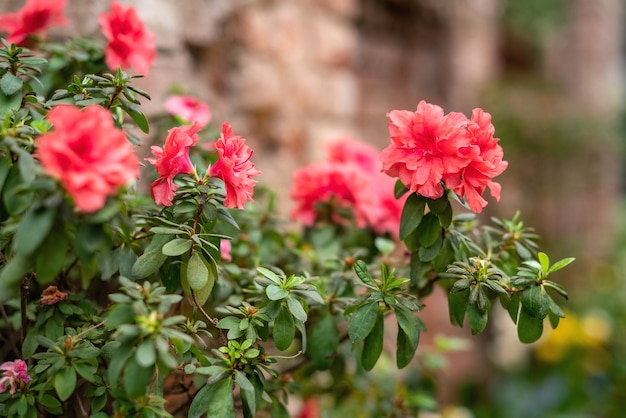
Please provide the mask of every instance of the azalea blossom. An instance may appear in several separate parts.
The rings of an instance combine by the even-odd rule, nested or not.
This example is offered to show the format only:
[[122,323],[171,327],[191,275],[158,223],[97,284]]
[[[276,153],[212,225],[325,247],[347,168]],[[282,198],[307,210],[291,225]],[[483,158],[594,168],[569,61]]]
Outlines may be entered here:
[[108,42],[105,51],[105,61],[110,70],[117,70],[118,66],[124,69],[131,68],[138,73],[148,74],[156,55],[155,36],[147,29],[134,8],[124,6],[116,2],[112,2],[110,12],[101,14],[98,19],[103,34]]
[[444,174],[458,172],[467,165],[478,150],[471,146],[472,139],[466,131],[467,118],[458,112],[445,115],[441,107],[420,101],[415,112],[395,110],[388,113],[391,144],[382,151],[381,156],[384,172],[392,177],[398,177],[410,191],[432,199],[440,198],[443,194],[442,180]]
[[472,144],[480,150],[479,154],[474,156],[467,166],[457,173],[452,173],[445,176],[446,185],[458,195],[466,200],[471,210],[478,213],[486,206],[487,202],[482,196],[487,186],[492,196],[499,202],[501,189],[500,184],[491,180],[499,175],[507,168],[508,164],[503,158],[503,149],[498,143],[499,139],[494,137],[495,129],[491,122],[491,115],[479,108],[475,108],[472,113],[467,129],[473,140]]
[[206,126],[210,121],[212,115],[209,106],[192,96],[176,95],[167,98],[164,103],[165,110],[170,114],[190,123],[197,122],[202,127]]
[[97,105],[88,106],[82,110],[74,105],[58,105],[51,110],[46,117],[53,125],[54,131],[41,136],[38,140],[37,154],[46,173],[59,180],[73,200],[78,210],[84,212],[93,212],[104,206],[107,196],[115,194],[119,187],[127,184],[139,176],[139,162],[123,131],[115,127],[110,112]]
[[220,253],[222,260],[228,261],[232,261],[232,257],[231,253],[232,245],[230,240],[226,239],[221,239],[220,242]]
[[290,196],[296,205],[291,214],[293,218],[299,220],[310,227],[319,217],[319,203],[329,203],[337,209],[351,209],[358,227],[368,226],[380,234],[389,233],[398,234],[400,218],[405,197],[399,200],[394,197],[394,180],[380,172],[380,152],[374,147],[347,137],[342,137],[330,142],[326,146],[327,160],[320,162],[315,162],[295,172]]
[[66,0],[28,0],[24,6],[16,13],[7,13],[0,15],[0,29],[9,33],[6,38],[9,43],[21,44],[30,35],[38,35],[45,36],[46,31],[52,27],[66,25],[67,23],[63,10],[67,2]]
[[251,160],[253,152],[245,143],[245,139],[240,136],[234,136],[230,123],[226,122],[222,126],[221,137],[215,142],[215,147],[218,154],[218,158],[216,162],[209,170],[209,174],[214,177],[219,178],[224,182],[226,193],[224,204],[227,208],[232,208],[236,207],[242,210],[247,200],[253,201],[253,189],[257,182],[252,178],[261,174],[255,167]]
[[[366,215],[359,203],[364,200],[368,181],[368,176],[354,164],[345,164],[327,161],[312,163],[294,172],[292,188],[289,195],[296,205],[291,213],[292,217],[311,227],[319,217],[319,203],[330,203],[334,209],[352,209],[355,217],[355,221],[359,227],[364,227],[367,223]],[[334,221],[341,222],[340,217],[333,213]]]
[[9,361],[5,362],[0,365],[0,371],[2,371],[2,377],[0,377],[0,393],[5,392],[10,387],[9,393],[13,396],[18,388],[22,389],[26,383],[30,382],[32,379],[27,373],[27,364],[22,360],[17,360],[13,361]]
[[174,182],[175,176],[179,174],[188,174],[195,173],[195,169],[189,157],[189,148],[197,143],[199,138],[197,133],[201,128],[200,124],[194,123],[193,125],[176,127],[169,130],[163,148],[156,146],[151,146],[151,151],[156,158],[146,158],[155,167],[158,177],[151,185],[151,197],[158,205],[167,206],[172,205],[174,194],[178,187]]

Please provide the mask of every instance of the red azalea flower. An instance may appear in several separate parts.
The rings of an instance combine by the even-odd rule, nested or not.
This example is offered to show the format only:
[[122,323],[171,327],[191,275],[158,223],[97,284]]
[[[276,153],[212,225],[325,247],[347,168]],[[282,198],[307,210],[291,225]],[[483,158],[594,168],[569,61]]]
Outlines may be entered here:
[[62,11],[66,5],[66,0],[28,0],[22,9],[15,13],[7,13],[0,15],[0,29],[9,33],[7,40],[10,43],[21,44],[29,35],[38,34],[45,36],[45,32],[52,27],[66,25],[67,21]]
[[170,114],[178,117],[184,121],[189,122],[197,122],[202,127],[206,126],[211,121],[211,112],[209,107],[204,103],[191,96],[174,95],[176,96],[171,96],[165,100],[164,105],[165,110]]
[[247,200],[253,201],[252,197],[254,187],[257,181],[251,178],[261,174],[250,160],[253,152],[245,143],[245,139],[240,136],[234,136],[231,125],[226,121],[222,127],[221,135],[215,144],[218,155],[216,163],[211,167],[209,172],[211,176],[219,178],[224,182],[226,193],[226,197],[224,203],[225,207],[243,209]]
[[0,393],[6,392],[7,384],[10,388],[9,392],[12,396],[18,387],[22,389],[24,385],[32,380],[30,376],[27,373],[27,364],[22,360],[3,362],[0,366],[0,370],[3,371],[3,375],[0,379]]
[[126,7],[114,1],[109,14],[105,13],[101,14],[98,19],[102,31],[108,42],[105,51],[105,60],[108,67],[113,70],[117,70],[118,66],[123,69],[130,68],[141,74],[147,74],[156,56],[155,41],[154,35],[145,28],[144,24],[139,18],[135,9],[131,7]]
[[199,138],[197,133],[201,128],[200,124],[194,123],[193,125],[176,127],[169,130],[163,149],[158,146],[151,146],[152,154],[157,158],[147,158],[146,160],[153,164],[159,177],[151,184],[151,198],[159,205],[166,206],[170,206],[174,197],[174,192],[179,188],[173,181],[175,176],[179,174],[190,174],[196,171],[189,157],[189,148],[197,143]]
[[391,144],[381,152],[383,171],[391,177],[398,177],[410,191],[434,199],[442,196],[443,192],[441,181],[445,173],[460,172],[479,151],[472,144],[472,139],[465,128],[468,122],[466,117],[458,112],[445,115],[441,107],[420,101],[415,112],[395,110],[388,113]]
[[367,174],[354,164],[345,164],[336,162],[325,161],[312,163],[294,172],[292,189],[290,195],[296,206],[291,212],[291,216],[310,227],[318,218],[317,203],[330,203],[336,208],[345,208],[352,209],[358,226],[362,227],[366,226],[366,215],[363,211],[363,206],[358,204],[365,199],[361,195],[365,193],[369,180]]
[[503,149],[498,143],[499,139],[494,137],[495,129],[491,122],[491,115],[477,107],[473,112],[467,128],[475,146],[480,150],[479,154],[473,157],[466,167],[459,171],[445,176],[446,185],[458,195],[464,197],[471,210],[478,214],[488,202],[481,196],[488,186],[492,196],[499,201],[501,189],[500,184],[492,181],[493,178],[499,175],[507,168],[508,164],[503,158]]
[[94,212],[103,206],[108,195],[113,195],[119,187],[138,177],[139,169],[139,162],[123,131],[115,127],[110,113],[102,107],[94,105],[88,106],[82,110],[73,105],[60,105],[55,107],[48,113],[47,118],[54,126],[54,131],[39,137],[37,154],[46,173],[59,180],[67,192],[73,199],[77,208],[84,212]]

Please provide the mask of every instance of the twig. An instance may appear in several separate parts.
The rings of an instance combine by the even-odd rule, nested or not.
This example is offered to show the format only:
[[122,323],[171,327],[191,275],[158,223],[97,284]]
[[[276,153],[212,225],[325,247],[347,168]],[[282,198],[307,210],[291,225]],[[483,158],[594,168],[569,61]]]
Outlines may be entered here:
[[210,316],[208,314],[202,307],[198,302],[196,298],[195,293],[192,288],[191,293],[192,299],[194,303],[194,304],[208,321],[215,326],[217,325],[218,321],[217,319],[213,318]]
[[26,307],[28,300],[28,296],[30,285],[30,278],[25,276],[22,280],[20,290],[20,302],[21,324],[21,342],[23,343],[25,337],[26,329],[28,324],[28,320],[26,311]]
[[86,411],[82,402],[81,397],[78,393],[79,392],[75,392],[76,398],[78,402],[78,405],[80,409],[80,411],[84,417],[88,417],[89,415],[87,411]]

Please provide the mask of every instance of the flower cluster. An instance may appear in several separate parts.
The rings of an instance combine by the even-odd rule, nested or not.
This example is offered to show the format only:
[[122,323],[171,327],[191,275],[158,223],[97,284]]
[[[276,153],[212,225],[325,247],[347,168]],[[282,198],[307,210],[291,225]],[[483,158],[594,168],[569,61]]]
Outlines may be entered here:
[[190,123],[197,122],[201,127],[205,127],[210,122],[212,115],[209,106],[192,96],[180,95],[174,95],[167,98],[164,103],[165,110],[170,114],[180,119],[184,122]]
[[[319,217],[319,203],[329,203],[337,209],[346,208],[352,210],[356,222],[359,227],[368,226],[381,235],[385,233],[397,234],[402,208],[405,198],[397,200],[393,193],[394,180],[380,172],[379,152],[373,147],[348,138],[341,138],[327,144],[327,157],[325,161],[311,163],[295,172],[290,196],[296,205],[291,216],[307,225],[312,225]],[[336,212],[333,220],[339,221]]]
[[31,377],[27,373],[27,364],[22,360],[3,362],[0,366],[0,371],[3,371],[3,375],[0,379],[0,394],[6,391],[8,387],[10,388],[9,393],[14,394],[18,388],[22,388],[27,383],[31,381]]
[[123,68],[131,68],[137,72],[146,75],[150,68],[156,56],[155,41],[154,35],[146,29],[143,23],[139,18],[135,9],[131,7],[126,7],[116,2],[112,2],[110,13],[104,13],[99,16],[99,21],[102,31],[108,42],[105,50],[106,62],[110,69],[115,69],[119,66]]
[[46,117],[54,126],[54,131],[38,138],[38,156],[46,173],[60,181],[67,192],[72,197],[77,208],[83,212],[92,212],[101,208],[104,204],[107,196],[115,194],[118,188],[137,178],[139,174],[139,162],[123,131],[115,127],[110,112],[100,106],[92,105],[82,110],[76,106],[66,105],[58,105],[51,110]]
[[491,116],[480,108],[474,109],[470,119],[461,113],[453,112],[446,115],[441,107],[420,101],[415,112],[403,110],[395,110],[388,113],[391,144],[382,153],[383,171],[391,177],[398,177],[410,191],[432,199],[440,198],[444,192],[444,187],[454,191],[460,198],[464,198],[472,211],[480,213],[487,202],[481,197],[488,186],[491,194],[498,201],[500,196],[500,185],[491,180],[506,170],[507,162],[503,161],[503,151],[494,135],[495,130],[491,122]]
[[22,44],[30,36],[37,34],[44,36],[46,31],[52,27],[66,25],[67,21],[62,11],[66,5],[66,0],[28,0],[22,9],[15,13],[7,13],[0,15],[0,28],[8,33],[7,41],[11,43]]

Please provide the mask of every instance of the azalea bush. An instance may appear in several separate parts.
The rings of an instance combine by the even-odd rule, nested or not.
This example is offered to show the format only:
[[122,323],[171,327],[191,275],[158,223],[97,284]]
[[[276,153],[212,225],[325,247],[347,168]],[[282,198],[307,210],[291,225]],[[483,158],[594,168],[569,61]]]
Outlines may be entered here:
[[[537,246],[537,237],[518,215],[481,225],[475,216],[486,206],[485,189],[499,200],[501,186],[492,180],[507,168],[489,113],[475,108],[470,117],[421,101],[415,111],[395,110],[388,112],[390,143],[382,152],[348,137],[329,143],[326,158],[293,173],[292,213],[280,212],[275,193],[261,184],[252,149],[227,121],[213,127],[210,109],[195,97],[176,94],[164,103],[165,115],[151,121],[140,109],[150,95],[134,86],[135,79],[148,72],[155,57],[154,39],[134,9],[115,3],[99,17],[101,38],[46,41],[46,30],[65,23],[62,1],[29,0],[20,11],[0,16],[0,26],[7,34],[0,51],[0,302],[2,346],[0,350],[0,416],[137,416],[288,417],[297,399],[306,399],[301,417],[314,416],[331,394],[331,410],[340,411],[350,402],[368,416],[414,416],[420,410],[437,408],[422,385],[407,382],[406,391],[396,391],[380,373],[420,365],[419,339],[425,327],[419,314],[436,285],[447,292],[451,322],[480,334],[486,327],[494,303],[507,309],[523,343],[540,338],[545,321],[555,328],[564,314],[557,301],[568,294],[549,276],[574,260],[569,258],[552,262]],[[168,133],[153,139],[152,158],[138,159],[139,131],[148,135],[155,124]],[[367,402],[358,401],[367,380],[376,395]],[[137,192],[140,183],[151,184],[149,197]],[[150,169],[148,178],[138,178],[142,165]],[[182,403],[172,398],[183,393]]]

